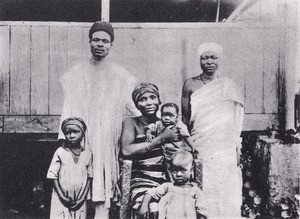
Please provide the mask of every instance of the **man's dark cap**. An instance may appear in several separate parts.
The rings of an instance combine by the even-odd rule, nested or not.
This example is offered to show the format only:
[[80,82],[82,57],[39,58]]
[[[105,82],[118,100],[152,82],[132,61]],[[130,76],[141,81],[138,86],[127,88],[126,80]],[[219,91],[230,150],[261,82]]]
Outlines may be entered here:
[[111,24],[107,22],[104,22],[98,21],[94,23],[91,27],[89,31],[89,37],[91,41],[92,37],[92,36],[94,32],[100,31],[104,31],[108,33],[109,35],[110,33],[111,38],[111,42],[115,41],[114,40],[114,30]]

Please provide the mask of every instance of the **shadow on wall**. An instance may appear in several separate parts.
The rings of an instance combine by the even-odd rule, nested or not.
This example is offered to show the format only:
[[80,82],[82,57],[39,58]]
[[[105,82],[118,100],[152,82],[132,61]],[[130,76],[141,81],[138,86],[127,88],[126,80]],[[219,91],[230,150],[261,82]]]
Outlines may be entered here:
[[51,195],[51,186],[46,179],[47,171],[53,155],[58,146],[55,136],[42,136],[38,134],[23,135],[15,134],[0,135],[0,164],[0,218],[48,218]]
[[[50,214],[50,208],[52,189],[52,185],[50,181],[45,178],[52,158],[54,153],[59,146],[57,140],[57,134],[0,134],[0,218],[19,219],[48,219]],[[94,218],[94,203],[88,201],[87,206],[87,219],[91,219]],[[110,218],[118,218],[118,206],[112,206],[110,214]]]

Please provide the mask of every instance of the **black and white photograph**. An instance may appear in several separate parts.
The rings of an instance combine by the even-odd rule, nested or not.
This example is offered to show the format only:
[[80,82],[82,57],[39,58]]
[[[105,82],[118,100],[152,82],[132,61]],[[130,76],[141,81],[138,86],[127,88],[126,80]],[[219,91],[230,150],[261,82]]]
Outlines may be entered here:
[[0,0],[0,219],[251,219],[299,219],[300,215],[300,0]]

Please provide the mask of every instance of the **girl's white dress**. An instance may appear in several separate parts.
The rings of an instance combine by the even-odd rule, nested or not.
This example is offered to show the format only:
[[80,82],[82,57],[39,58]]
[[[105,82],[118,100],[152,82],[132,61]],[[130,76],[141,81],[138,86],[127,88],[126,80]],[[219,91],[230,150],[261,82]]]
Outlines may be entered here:
[[[66,195],[74,200],[78,200],[82,195],[87,182],[88,177],[92,177],[92,155],[90,150],[83,150],[80,155],[77,163],[75,163],[73,157],[72,153],[69,148],[60,147],[55,152],[47,174],[47,179],[58,179],[61,188]],[[82,219],[86,218],[86,203],[83,204],[81,208],[76,211],[73,211],[67,208],[61,203],[55,190],[53,188],[51,204],[50,218],[57,219],[64,218],[73,219],[78,218]]]
[[160,199],[159,204],[159,219],[197,219],[197,213],[201,214],[207,217],[207,213],[208,211],[206,206],[205,199],[203,193],[200,189],[195,183],[189,183],[187,187],[180,187],[176,186],[172,183],[165,183],[146,192],[154,198],[158,200]]

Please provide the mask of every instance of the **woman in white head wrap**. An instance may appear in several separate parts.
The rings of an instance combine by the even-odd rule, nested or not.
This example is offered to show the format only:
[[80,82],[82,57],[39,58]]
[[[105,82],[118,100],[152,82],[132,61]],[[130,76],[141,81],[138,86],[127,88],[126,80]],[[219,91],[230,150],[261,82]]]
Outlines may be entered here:
[[223,55],[223,50],[222,46],[216,43],[211,42],[209,43],[205,43],[200,45],[198,49],[198,53],[199,57],[204,53],[207,52],[211,52],[216,53],[219,57]]
[[203,163],[203,191],[206,197],[209,208],[209,217],[218,218],[231,218],[240,217],[241,213],[240,209],[242,201],[242,184],[241,171],[238,166],[239,162],[240,148],[241,143],[240,134],[242,129],[243,115],[243,97],[240,93],[236,85],[231,79],[217,77],[217,71],[219,67],[219,60],[224,52],[221,45],[214,43],[205,43],[200,46],[198,50],[198,54],[200,58],[200,64],[202,71],[199,75],[186,80],[183,87],[182,100],[182,116],[185,123],[189,126],[196,148],[199,152],[199,156]]

